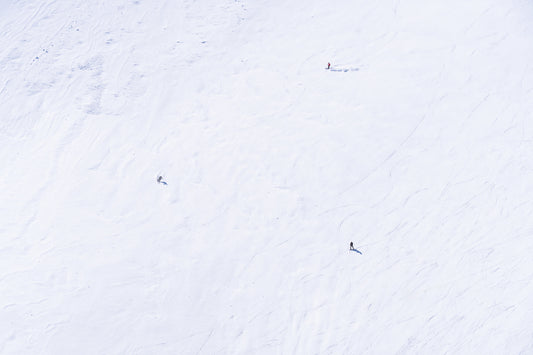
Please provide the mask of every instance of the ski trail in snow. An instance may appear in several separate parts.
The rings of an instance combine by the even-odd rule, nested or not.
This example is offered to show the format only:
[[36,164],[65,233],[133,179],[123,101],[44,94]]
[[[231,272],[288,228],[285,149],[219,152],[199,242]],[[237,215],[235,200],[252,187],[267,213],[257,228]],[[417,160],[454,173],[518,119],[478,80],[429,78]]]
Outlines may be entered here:
[[196,354],[200,354],[202,350],[211,338],[212,335],[214,331],[214,329],[212,329],[209,333],[206,339],[201,346]]

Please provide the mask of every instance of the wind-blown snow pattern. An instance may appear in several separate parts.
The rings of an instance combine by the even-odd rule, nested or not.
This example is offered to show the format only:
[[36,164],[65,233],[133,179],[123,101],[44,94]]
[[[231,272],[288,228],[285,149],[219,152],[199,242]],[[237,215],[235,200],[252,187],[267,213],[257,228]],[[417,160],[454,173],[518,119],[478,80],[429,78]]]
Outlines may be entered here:
[[[265,1],[230,0],[180,1],[115,0],[99,1],[5,0],[0,15],[0,354],[533,354],[533,340],[533,2],[517,0]],[[360,253],[348,250],[350,241]]]

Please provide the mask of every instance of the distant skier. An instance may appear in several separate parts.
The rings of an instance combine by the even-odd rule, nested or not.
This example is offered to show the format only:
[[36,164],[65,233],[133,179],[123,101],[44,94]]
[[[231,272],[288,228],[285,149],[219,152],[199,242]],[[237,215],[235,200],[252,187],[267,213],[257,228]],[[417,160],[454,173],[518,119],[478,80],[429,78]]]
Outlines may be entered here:
[[158,176],[157,180],[157,184],[158,183],[165,185],[168,185],[167,182],[164,181],[162,176]]
[[328,69],[330,69],[331,64],[328,62],[327,70]]
[[362,252],[357,249],[354,248],[353,242],[350,242],[350,251],[354,251],[361,255],[362,255]]

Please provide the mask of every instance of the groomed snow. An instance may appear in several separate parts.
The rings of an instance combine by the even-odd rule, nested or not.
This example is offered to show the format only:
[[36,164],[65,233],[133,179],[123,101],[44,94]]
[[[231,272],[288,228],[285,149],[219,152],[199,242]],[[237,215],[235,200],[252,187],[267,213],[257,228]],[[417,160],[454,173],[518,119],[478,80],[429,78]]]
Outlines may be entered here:
[[[173,1],[121,0],[3,0],[0,13],[0,354],[532,354],[533,346],[533,3],[524,0],[259,1],[235,0]],[[350,240],[361,254],[348,251]],[[155,182],[159,174],[168,185]]]

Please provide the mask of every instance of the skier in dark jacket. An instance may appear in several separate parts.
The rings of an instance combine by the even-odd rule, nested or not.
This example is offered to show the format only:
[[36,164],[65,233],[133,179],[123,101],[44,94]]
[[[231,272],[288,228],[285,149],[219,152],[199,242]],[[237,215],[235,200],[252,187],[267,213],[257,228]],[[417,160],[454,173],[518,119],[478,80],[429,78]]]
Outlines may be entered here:
[[354,247],[353,242],[350,242],[350,250],[354,250]]

